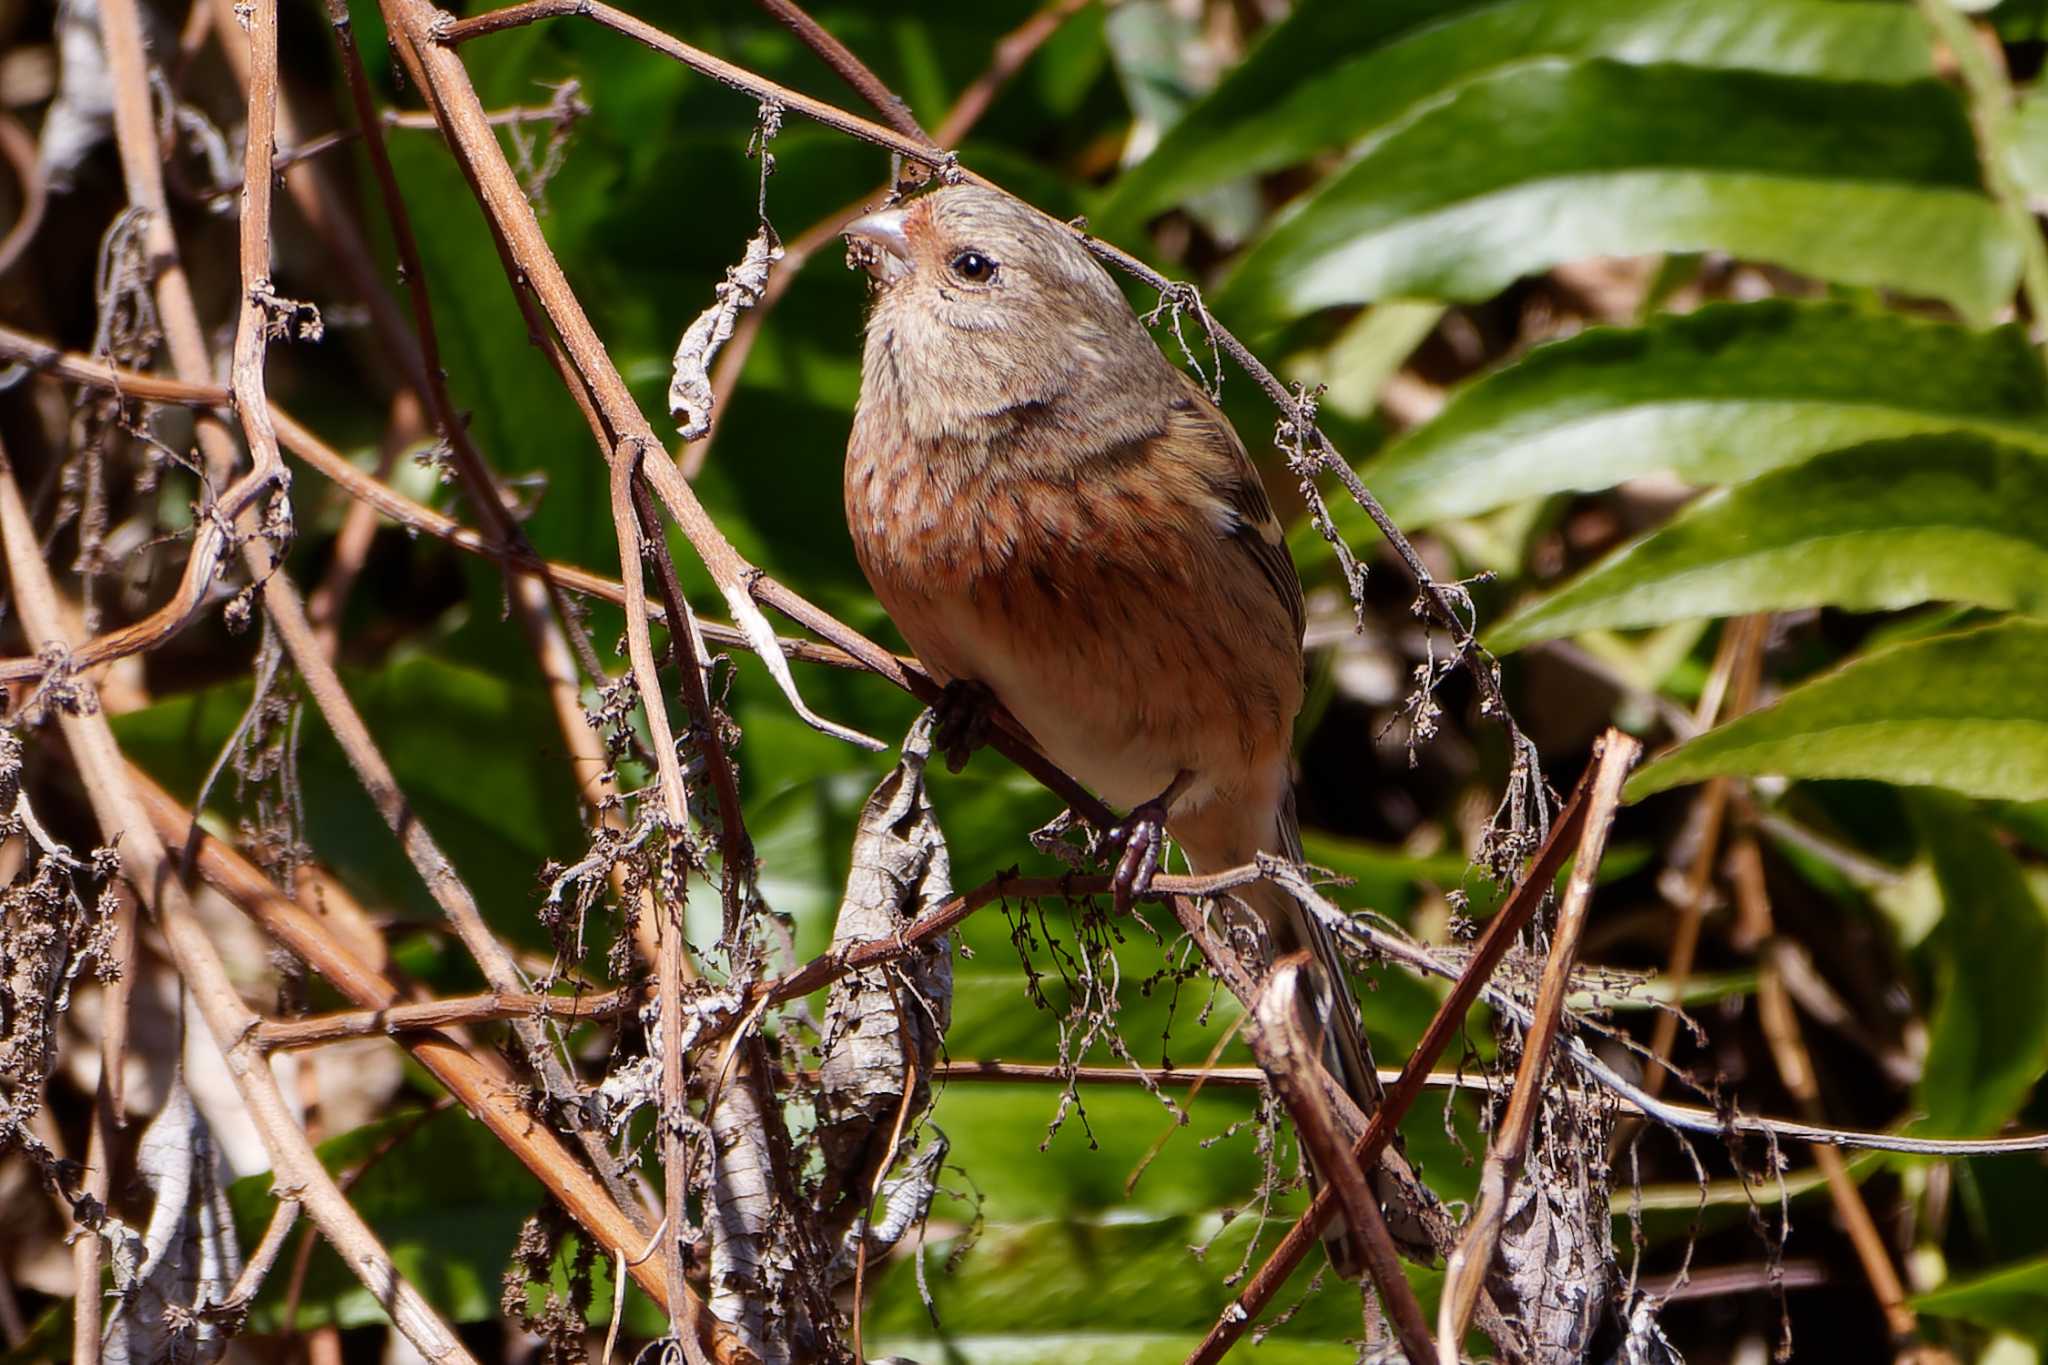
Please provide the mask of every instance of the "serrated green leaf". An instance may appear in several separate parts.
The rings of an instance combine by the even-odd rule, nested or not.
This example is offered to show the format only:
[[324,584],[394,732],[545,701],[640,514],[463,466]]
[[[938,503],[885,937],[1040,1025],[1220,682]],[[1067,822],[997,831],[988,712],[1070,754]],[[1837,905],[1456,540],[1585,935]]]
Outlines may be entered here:
[[1975,149],[1956,93],[1933,80],[1899,85],[1597,61],[1541,61],[1478,81],[1425,112],[1316,189],[1245,255],[1213,300],[1218,312],[1256,331],[1320,308],[1404,296],[1474,301],[1560,261],[1603,255],[1718,250],[1842,283],[1882,287],[1947,301],[1969,318],[1985,321],[2013,291],[2019,248],[1979,184]]
[[1123,230],[1201,190],[1364,138],[1370,143],[1432,100],[1507,65],[1543,57],[1607,57],[1633,62],[1671,62],[1878,81],[1906,81],[1931,74],[1928,42],[1914,16],[1900,6],[1785,0],[1426,0],[1364,4],[1354,0],[1322,0],[1298,6],[1114,188],[1096,217],[1107,232]]
[[[2048,385],[2038,356],[2017,327],[1980,332],[1842,305],[1771,301],[1713,306],[1636,329],[1597,329],[1533,351],[1526,359],[1462,389],[1438,415],[1361,472],[1395,519],[1414,524],[1474,515],[1526,498],[1558,492],[1600,489],[1641,474],[1667,470],[1698,483],[1736,482],[1846,445],[1936,431],[1969,431],[2048,452]],[[1366,529],[1362,514],[1346,508],[1339,523],[1352,533]]]
[[1532,642],[1596,628],[1642,627],[1681,620],[1823,605],[1876,612],[1941,600],[2040,614],[2048,600],[2048,455],[1961,435],[1917,437],[1845,449],[1701,499],[1656,532],[1618,551],[1568,585],[1502,623],[1489,637],[1489,646],[1505,653]]
[[2039,987],[2048,974],[2048,916],[2028,885],[2019,864],[1994,835],[1983,813],[1955,797],[1921,792],[1909,803],[1944,901],[1943,921],[1928,945],[1936,957],[1935,990],[1927,1053],[1918,1094],[1927,1132],[1965,1138],[1994,1132],[2017,1113],[2048,1066],[2048,998]]
[[1624,792],[1628,800],[1715,776],[1777,774],[1795,778],[1866,778],[1913,786],[1935,786],[1974,796],[2030,801],[2048,795],[2048,625],[2018,620],[1882,649],[1794,689],[1774,704],[1700,736],[1635,774]]

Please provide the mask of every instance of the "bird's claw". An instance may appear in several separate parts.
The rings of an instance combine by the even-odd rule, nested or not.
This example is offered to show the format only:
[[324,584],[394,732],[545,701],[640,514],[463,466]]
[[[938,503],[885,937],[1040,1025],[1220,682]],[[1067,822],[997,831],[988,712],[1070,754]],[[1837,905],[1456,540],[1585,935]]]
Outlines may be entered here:
[[956,774],[962,771],[972,753],[987,742],[997,698],[987,686],[975,680],[955,680],[946,684],[941,696],[932,708],[934,716],[933,744],[945,757],[948,771]]
[[1110,831],[1110,839],[1122,845],[1122,852],[1113,875],[1111,888],[1115,907],[1119,914],[1128,912],[1134,900],[1147,894],[1159,866],[1164,845],[1166,809],[1164,801],[1154,800],[1135,808],[1122,824]]

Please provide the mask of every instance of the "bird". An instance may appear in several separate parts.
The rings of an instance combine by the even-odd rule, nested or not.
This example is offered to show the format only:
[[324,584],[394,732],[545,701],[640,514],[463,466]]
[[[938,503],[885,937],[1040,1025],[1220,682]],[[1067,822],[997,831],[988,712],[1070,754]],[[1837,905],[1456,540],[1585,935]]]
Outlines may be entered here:
[[[998,702],[1050,759],[1112,806],[1130,811],[1121,876],[1146,876],[1161,827],[1196,873],[1230,870],[1267,854],[1302,861],[1291,775],[1292,728],[1304,696],[1303,593],[1279,520],[1242,441],[1205,388],[1161,351],[1116,283],[1072,228],[993,187],[967,183],[934,189],[848,224],[849,262],[870,275],[861,381],[844,471],[845,508],[856,556],[876,597],[946,696]],[[1263,881],[1234,893],[1254,913],[1269,961],[1298,952],[1311,959],[1325,1066],[1367,1116],[1382,1097],[1342,959],[1330,931],[1282,888]],[[1382,1202],[1410,1200],[1418,1187],[1396,1147],[1378,1185]],[[1341,1228],[1329,1247],[1339,1272],[1356,1273],[1359,1250]]]

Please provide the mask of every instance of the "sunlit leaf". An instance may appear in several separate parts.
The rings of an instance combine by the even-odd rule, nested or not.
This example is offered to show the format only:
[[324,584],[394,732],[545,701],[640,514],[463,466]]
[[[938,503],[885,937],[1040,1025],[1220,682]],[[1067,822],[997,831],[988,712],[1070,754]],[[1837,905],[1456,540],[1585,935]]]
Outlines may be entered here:
[[2025,800],[2048,798],[2048,687],[2048,624],[2013,621],[1882,649],[1791,690],[1777,703],[1708,732],[1640,771],[1626,789],[1630,799],[1715,776],[1777,774],[1797,778],[1870,778],[1902,784],[1941,787],[1968,795]]
[[2048,1338],[2048,1257],[2014,1263],[1975,1277],[1955,1281],[1909,1300],[1915,1311],[2010,1331],[2036,1340]]
[[[2039,358],[2016,327],[1982,333],[1849,306],[1772,301],[1714,306],[1635,329],[1596,329],[1545,347],[1458,392],[1443,412],[1363,470],[1367,481],[1398,521],[1411,523],[1474,515],[1533,495],[1605,488],[1636,475],[1667,470],[1698,483],[1736,482],[1837,447],[1936,431],[1967,430],[2048,452],[2048,388]],[[1346,513],[1346,530],[1364,530],[1363,515]]]
[[1492,631],[1488,643],[1501,651],[1594,628],[1640,627],[1680,620],[1821,605],[1885,611],[1936,599],[2040,613],[2048,599],[2048,455],[1963,436],[1927,436],[1852,448],[1705,497],[1663,528],[1628,546]]
[[1944,919],[1927,946],[1936,958],[1935,992],[1919,1098],[1928,1130],[1947,1136],[1975,1136],[1994,1132],[2018,1111],[2048,1066],[2048,998],[2039,987],[2048,974],[2048,914],[2029,886],[2018,863],[1994,835],[1983,815],[1961,799],[1922,792],[1910,803],[1942,895]]
[[1982,193],[1968,125],[1954,91],[1931,80],[1902,86],[1671,66],[1633,66],[1603,61],[1535,63],[1476,82],[1425,112],[1320,186],[1249,250],[1213,300],[1219,314],[1257,330],[1319,308],[1405,295],[1475,301],[1553,263],[1592,256],[1716,250],[1843,283],[1882,287],[1948,301],[1969,318],[1987,320],[2016,283],[2017,248],[1992,201]]
[[1898,6],[1789,0],[1408,0],[1397,3],[1309,0],[1282,22],[1116,186],[1097,217],[1110,230],[1126,227],[1201,190],[1363,138],[1368,146],[1428,102],[1503,67],[1541,57],[1608,57],[1631,62],[1671,62],[1883,81],[1908,80],[1931,72],[1928,43],[1913,15]]

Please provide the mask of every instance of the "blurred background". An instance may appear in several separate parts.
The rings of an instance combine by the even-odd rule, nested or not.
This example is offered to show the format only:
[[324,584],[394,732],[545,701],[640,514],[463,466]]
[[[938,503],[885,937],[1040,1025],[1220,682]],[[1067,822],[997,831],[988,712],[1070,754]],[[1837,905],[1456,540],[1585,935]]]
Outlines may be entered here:
[[[2048,1127],[2036,1084],[2048,1062],[2048,381],[2035,339],[2048,271],[2034,208],[2048,191],[2047,6],[1852,0],[995,0],[815,6],[929,129],[957,129],[964,164],[1204,291],[1209,309],[1285,379],[1319,393],[1322,425],[1442,580],[1465,583],[1515,716],[1562,794],[1610,723],[1671,754],[1638,777],[1601,872],[1576,1004],[1617,1035],[1657,1047],[1658,1003],[1684,1002],[1664,1094],[1691,1103],[1958,1138]],[[842,520],[839,473],[858,381],[863,288],[831,232],[890,182],[889,156],[791,115],[757,158],[755,102],[593,25],[564,19],[476,40],[461,52],[583,306],[659,432],[674,346],[765,214],[788,245],[784,291],[742,326],[713,437],[677,453],[712,516],[747,558],[872,637],[903,647],[862,582]],[[1178,1119],[1143,1087],[953,1081],[937,1091],[952,1164],[918,1255],[901,1248],[867,1283],[866,1348],[929,1361],[1180,1360],[1302,1205],[1286,1126],[1273,1136],[1252,1090],[1205,1088]],[[2037,1360],[2048,1333],[2048,1175],[2038,1154],[1949,1160],[1852,1154],[1832,1196],[1812,1151],[1625,1127],[1605,1167],[1623,1276],[1669,1298],[1663,1329],[1686,1360]],[[1335,559],[1273,446],[1274,408],[1185,315],[1178,325],[1282,504],[1310,604],[1311,692],[1296,735],[1309,858],[1350,880],[1334,898],[1451,946],[1500,898],[1477,853],[1508,781],[1508,745],[1367,518],[1326,478],[1336,528],[1368,568],[1359,631]],[[390,525],[344,553],[347,496],[302,467],[291,566],[307,586],[358,573],[331,600],[343,674],[410,797],[507,941],[545,969],[542,867],[578,858],[588,839],[562,739],[495,567]],[[353,122],[322,10],[282,8],[290,166],[277,217],[277,288],[319,306],[325,336],[270,351],[272,400],[405,495],[473,523],[359,279],[398,290],[386,221],[359,145],[308,146]],[[471,192],[393,62],[374,6],[350,7],[427,271],[450,388],[542,556],[615,575],[604,469],[580,412],[528,335]],[[292,1083],[359,1209],[484,1358],[537,1359],[537,1340],[504,1314],[543,1295],[502,1278],[540,1187],[394,1047],[371,1042],[299,1057]],[[90,84],[93,5],[0,0],[0,231],[0,323],[146,368],[150,324],[118,282],[122,177]],[[1157,912],[1148,926],[1053,900],[985,908],[962,931],[949,1058],[1144,1066],[1249,1063],[1234,1015]],[[88,628],[129,621],[169,590],[193,519],[188,420],[163,412],[144,441],[49,379],[0,374],[0,433]],[[482,987],[325,732],[286,677],[244,763],[214,793],[216,831],[330,873],[393,968],[441,995]],[[724,674],[763,893],[801,962],[829,942],[860,802],[890,764],[805,728],[751,658]],[[242,93],[202,4],[154,11],[176,226],[205,320],[231,336]],[[187,802],[247,707],[260,639],[215,612],[101,683],[123,747]],[[0,1161],[0,1325],[17,1360],[64,1353],[73,1293],[62,1210],[16,1157]],[[332,1253],[292,1251],[233,1349],[249,1360],[407,1358]],[[1056,865],[1026,840],[1060,805],[992,752],[933,786],[958,885]],[[632,13],[733,63],[852,110],[858,102],[790,33],[749,4],[640,1]],[[1251,1359],[1345,1360],[1364,1331],[1354,1288],[1301,1273]],[[1410,1154],[1446,1200],[1469,1198],[1484,1143],[1476,1100],[1432,1095],[1404,1125]],[[129,1105],[151,1113],[179,1056],[176,977],[144,946]],[[63,1151],[83,1152],[100,992],[80,984],[42,1120]],[[1382,965],[1357,980],[1380,1064],[1399,1066],[1442,996],[1438,985]],[[334,1008],[334,997],[227,914],[217,932],[245,993],[269,1009]],[[798,680],[818,712],[893,740],[918,708],[874,677],[811,667]],[[75,777],[31,732],[27,786],[45,824],[78,849],[96,842]],[[271,1199],[231,1096],[209,1102],[250,1245]],[[621,616],[594,602],[586,625],[615,676]],[[629,1290],[622,1352],[661,1331],[660,1315]],[[679,538],[684,585],[709,615],[722,604]],[[595,917],[581,969],[604,977],[612,921]],[[1462,1044],[1475,1076],[1495,1054],[1483,1010]],[[1646,1060],[1590,1030],[1603,1058],[1640,1077]],[[590,1339],[601,1342],[612,1296],[599,1264]],[[1845,1184],[1869,1212],[1860,1241],[1842,1215]],[[1110,952],[1122,971],[1114,1003],[1095,993]],[[567,1285],[570,1249],[535,1284]],[[7,652],[35,652],[8,613]]]

